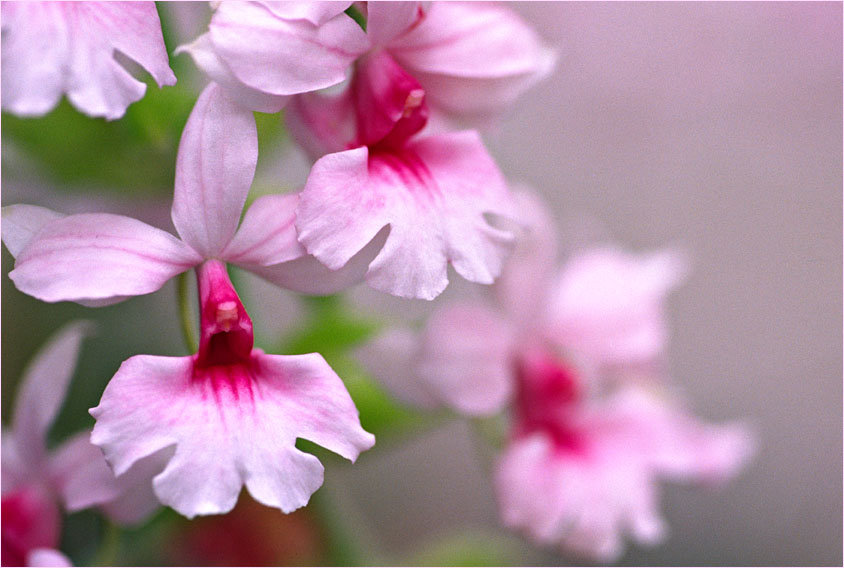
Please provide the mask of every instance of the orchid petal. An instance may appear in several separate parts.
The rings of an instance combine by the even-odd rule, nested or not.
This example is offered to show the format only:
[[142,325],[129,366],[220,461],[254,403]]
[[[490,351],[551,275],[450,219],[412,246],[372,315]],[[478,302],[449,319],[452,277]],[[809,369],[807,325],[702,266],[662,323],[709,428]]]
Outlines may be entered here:
[[289,95],[317,90],[340,83],[344,80],[347,69],[356,58],[368,49],[369,43],[364,32],[353,19],[342,13],[318,25],[303,19],[286,19],[264,5],[254,2],[222,2],[216,12],[209,27],[211,38],[217,53],[239,80],[251,88],[275,95]]
[[667,333],[663,305],[665,294],[679,283],[685,270],[685,265],[681,256],[671,251],[664,251],[649,255],[633,255],[609,248],[598,248],[581,253],[571,259],[564,267],[552,289],[547,318],[547,328],[550,339],[583,356],[595,364],[622,364],[646,362],[658,356],[664,347]]
[[2,240],[13,257],[17,257],[20,252],[45,225],[51,221],[63,217],[63,215],[43,207],[21,204],[2,207]]
[[656,511],[656,480],[651,477],[646,456],[624,446],[625,437],[617,437],[618,428],[610,415],[592,425],[588,450],[583,453],[561,453],[546,435],[538,433],[513,441],[501,458],[496,470],[496,487],[503,520],[508,527],[526,530],[534,540],[546,545],[556,543],[566,550],[603,562],[609,562],[617,558],[623,550],[622,536],[629,532],[642,544],[654,544],[665,537],[664,523]]
[[406,328],[391,328],[371,340],[363,347],[356,351],[355,356],[367,370],[394,396],[405,403],[422,408],[431,409],[441,405],[443,400],[431,393],[427,384],[419,379],[414,367],[420,340],[418,333]]
[[177,157],[175,188],[172,217],[176,229],[185,242],[206,258],[212,258],[220,254],[235,234],[243,207],[253,178],[257,162],[258,146],[256,124],[251,112],[240,107],[227,98],[220,87],[212,83],[200,95],[184,129]]
[[369,268],[366,279],[371,287],[399,296],[430,299],[441,293],[447,283],[446,266],[450,261],[459,274],[470,281],[489,284],[499,274],[505,254],[509,251],[512,234],[492,228],[483,217],[487,213],[507,215],[510,209],[510,197],[500,173],[474,131],[418,139],[404,150],[370,155],[366,147],[324,156],[314,165],[301,195],[296,222],[300,241],[309,252],[331,269],[339,269],[386,225],[390,225],[390,232],[384,247]]
[[18,255],[15,269],[8,274],[20,291],[47,302],[113,299],[150,293],[160,288],[167,280],[200,262],[201,258],[190,248],[170,234],[128,217],[108,214],[80,214],[62,218],[48,224],[38,234]]
[[164,449],[137,461],[124,473],[116,478],[117,496],[108,502],[102,504],[98,507],[114,522],[126,526],[134,526],[142,523],[162,506],[155,493],[152,480],[158,474],[162,471],[172,455],[172,449]]
[[261,196],[250,207],[244,217],[239,229],[220,256],[223,260],[235,264],[267,266],[289,261],[303,256],[307,253],[297,240],[297,234],[294,224],[296,207],[298,203],[298,195],[294,194]]
[[304,294],[313,295],[324,295],[337,293],[363,282],[369,266],[384,244],[387,233],[382,231],[349,261],[341,269],[331,270],[310,254],[287,262],[267,266],[240,264],[241,267],[278,286]]
[[290,20],[303,19],[317,26],[341,14],[352,5],[352,1],[333,1],[305,2],[293,0],[291,1],[276,1],[260,2],[264,6],[277,16],[283,19]]
[[268,94],[245,85],[237,79],[226,64],[219,58],[211,42],[210,35],[207,33],[200,36],[190,44],[181,46],[175,50],[175,55],[184,52],[189,54],[199,68],[215,82],[225,89],[230,99],[245,108],[263,113],[275,113],[280,111],[290,98],[286,96]]
[[75,369],[81,343],[84,338],[91,330],[91,323],[82,321],[69,324],[51,338],[30,363],[24,373],[15,402],[12,420],[12,434],[18,457],[34,471],[39,471],[46,456],[46,436],[63,403]]
[[508,315],[513,322],[527,328],[536,323],[546,306],[551,280],[554,275],[557,258],[557,234],[555,224],[548,209],[535,194],[523,190],[514,193],[515,208],[512,215],[520,230],[514,251],[508,258],[501,275],[492,287],[498,304]]
[[340,379],[317,354],[288,357],[265,355],[255,350],[250,364],[194,368],[194,358],[138,356],[126,360],[105,390],[100,405],[90,411],[97,420],[91,440],[101,447],[116,473],[121,474],[139,459],[172,444],[177,449],[165,470],[154,479],[154,487],[160,500],[187,517],[231,511],[244,484],[258,501],[288,512],[306,504],[310,495],[322,484],[323,467],[314,456],[300,452],[294,445],[297,437],[307,438],[351,460],[374,443],[374,438],[360,427],[356,410]]
[[611,403],[611,412],[624,417],[643,452],[648,455],[661,475],[669,479],[681,481],[700,481],[708,483],[721,483],[737,474],[748,462],[755,450],[755,440],[750,428],[741,423],[715,425],[702,422],[692,415],[675,400],[646,391],[640,387],[630,386],[619,392]]
[[431,103],[462,117],[481,116],[499,113],[514,102],[517,97],[550,72],[555,62],[556,55],[543,45],[531,28],[527,25],[508,7],[483,3],[435,2],[418,25],[391,43],[387,48],[397,61],[417,78],[426,90]]
[[2,441],[0,441],[0,452],[2,455],[0,458],[0,468],[2,472],[0,479],[2,494],[12,491],[16,487],[24,485],[30,480],[31,468],[26,454],[22,455],[18,448],[14,437],[9,429],[3,429],[2,433]]
[[350,90],[347,89],[336,95],[328,95],[320,93],[305,93],[295,96],[285,110],[284,119],[291,136],[306,153],[311,160],[316,160],[327,154],[334,152],[342,152],[350,147],[355,138],[355,114]]
[[[573,504],[565,501],[565,496],[559,490],[564,473],[552,467],[551,458],[553,446],[550,438],[539,433],[512,442],[505,450],[497,462],[495,474],[495,485],[502,521],[507,527],[527,530],[534,539],[546,545],[558,539],[562,528],[563,517],[567,508],[571,508]],[[572,491],[575,495],[578,488],[572,487]]]
[[516,339],[502,318],[482,305],[471,303],[461,303],[448,306],[437,311],[429,320],[423,335],[417,368],[417,372],[430,391],[459,412],[470,415],[487,415],[500,411],[510,398],[515,377],[511,368],[511,358]]
[[0,66],[2,73],[0,100],[3,109],[22,116],[40,116],[54,108],[63,94],[65,83],[64,71],[67,55],[70,51],[70,37],[62,6],[56,3],[26,3],[4,2],[0,7],[2,26],[2,45]]
[[49,466],[52,485],[60,491],[66,510],[73,512],[98,505],[112,520],[121,524],[136,524],[144,520],[161,505],[153,493],[152,478],[163,469],[165,463],[161,452],[138,461],[124,474],[117,479],[104,458],[101,450],[90,442],[90,431],[83,431],[64,442],[51,454]]
[[169,65],[168,57],[162,34],[160,20],[154,2],[131,2],[94,2],[81,4],[78,8],[86,10],[85,20],[80,19],[87,27],[89,20],[94,25],[84,30],[87,35],[101,34],[112,46],[139,64],[152,75],[159,87],[176,84],[176,77]]
[[130,103],[140,99],[145,93],[146,85],[134,78],[113,56],[117,49],[148,70],[160,86],[174,84],[177,79],[170,68],[155,5],[147,2],[90,3],[29,3],[3,8],[3,107],[23,116],[40,115],[52,110],[65,90],[71,103],[86,114],[113,119],[121,117]]
[[49,473],[52,483],[60,493],[65,507],[68,511],[73,512],[104,503],[114,499],[118,493],[114,475],[103,457],[101,450],[90,443],[90,432],[84,431],[73,436],[64,442],[51,454],[49,462]]
[[391,1],[371,2],[367,4],[367,34],[373,46],[381,47],[387,44],[392,40],[406,31],[423,17],[423,10],[420,2],[410,1],[395,2]]
[[312,160],[316,160],[326,154],[346,150],[355,138],[354,110],[350,90],[346,90],[339,94],[332,96],[316,93],[306,93],[293,97],[285,112],[286,125],[292,137],[305,151]]
[[37,567],[69,567],[73,565],[68,557],[58,550],[45,548],[36,548],[29,552],[26,562],[26,566]]

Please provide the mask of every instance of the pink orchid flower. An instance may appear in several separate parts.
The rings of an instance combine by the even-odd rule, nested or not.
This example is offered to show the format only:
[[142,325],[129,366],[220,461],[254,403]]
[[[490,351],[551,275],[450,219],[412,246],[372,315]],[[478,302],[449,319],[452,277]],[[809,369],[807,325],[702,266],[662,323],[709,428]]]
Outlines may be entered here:
[[[314,163],[295,214],[299,240],[310,253],[332,270],[340,269],[389,225],[385,244],[368,268],[365,278],[370,287],[398,296],[431,299],[441,293],[448,283],[447,267],[450,263],[461,276],[473,282],[491,283],[499,273],[503,259],[509,251],[513,235],[490,225],[484,215],[507,216],[512,208],[510,194],[503,177],[475,131],[417,136],[429,119],[425,92],[415,78],[403,70],[387,52],[379,51],[360,59],[348,91],[331,100],[317,94],[298,96],[294,105],[300,116],[322,117],[309,123],[319,126],[311,142],[331,152]],[[343,125],[346,118],[353,120],[353,128]],[[304,129],[293,128],[294,135]]]
[[159,86],[176,84],[176,78],[170,68],[159,19],[154,2],[4,2],[0,8],[2,14],[2,109],[23,116],[40,116],[53,109],[65,92],[72,104],[83,113],[111,120],[122,117],[128,106],[143,97],[147,86],[134,78],[115,58],[115,52],[119,51],[149,71]]
[[77,433],[54,450],[48,450],[46,444],[47,433],[61,406],[72,378],[80,344],[90,326],[84,322],[76,322],[65,327],[55,335],[30,364],[21,382],[13,410],[11,424],[2,436],[2,565],[70,565],[68,559],[55,549],[59,543],[61,520],[60,506],[72,513],[95,505],[114,521],[123,524],[135,524],[143,520],[160,506],[151,489],[151,478],[163,465],[157,455],[147,458],[116,479],[99,448],[90,443],[90,431]]
[[97,421],[91,438],[103,451],[118,476],[142,458],[175,445],[175,453],[153,483],[159,500],[187,516],[228,512],[234,505],[244,483],[256,500],[287,512],[306,504],[310,495],[322,484],[323,468],[316,458],[294,447],[298,436],[315,442],[351,460],[374,444],[374,437],[361,428],[356,409],[343,384],[320,355],[274,356],[253,348],[252,323],[228,278],[225,262],[231,262],[278,283],[320,292],[340,281],[315,261],[308,261],[296,239],[292,221],[296,195],[265,196],[257,200],[237,227],[257,161],[257,134],[252,114],[231,102],[214,83],[201,94],[185,128],[180,146],[172,218],[182,240],[126,216],[87,214],[62,217],[41,208],[21,206],[4,211],[3,238],[17,262],[10,276],[21,290],[43,300],[112,303],[128,296],[153,292],[173,276],[196,265],[199,290],[201,339],[198,353],[188,357],[135,356],[125,362],[105,390],[99,406],[91,410]]
[[489,415],[510,407],[511,436],[496,468],[496,485],[502,519],[508,527],[524,530],[535,540],[607,562],[621,554],[623,534],[645,544],[654,544],[666,536],[657,508],[658,480],[721,481],[735,474],[752,454],[752,438],[743,425],[711,426],[696,420],[659,380],[641,380],[655,373],[667,337],[663,305],[665,294],[679,281],[683,265],[673,253],[637,256],[606,247],[576,254],[558,273],[555,269],[556,243],[553,223],[535,197],[521,193],[517,217],[529,229],[510,258],[489,299],[452,303],[436,311],[419,336],[408,329],[389,330],[361,353],[364,362],[401,400],[428,407],[444,404],[469,416]]
[[367,34],[373,49],[384,49],[424,87],[431,107],[457,121],[485,124],[491,122],[512,106],[518,97],[550,73],[556,62],[556,53],[544,44],[532,28],[504,3],[474,2],[391,2],[366,2]]
[[515,13],[504,5],[467,2],[371,2],[354,4],[366,14],[366,32],[345,12],[353,2],[221,2],[211,19],[208,32],[180,50],[189,53],[204,72],[233,93],[233,99],[253,110],[275,113],[284,106],[290,95],[314,91],[342,83],[355,60],[367,52],[386,50],[412,75],[420,82],[437,109],[463,120],[486,120],[503,112],[521,94],[549,73],[555,63],[555,55]]

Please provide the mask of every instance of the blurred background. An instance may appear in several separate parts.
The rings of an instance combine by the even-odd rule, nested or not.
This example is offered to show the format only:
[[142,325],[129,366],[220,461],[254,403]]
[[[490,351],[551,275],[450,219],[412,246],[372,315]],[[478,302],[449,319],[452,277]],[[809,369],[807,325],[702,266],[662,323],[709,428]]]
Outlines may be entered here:
[[[842,565],[842,5],[838,3],[536,3],[512,4],[560,54],[555,73],[524,96],[502,122],[484,135],[504,174],[541,192],[562,226],[561,245],[569,251],[593,234],[637,251],[675,244],[688,252],[694,269],[669,303],[672,334],[669,352],[671,373],[701,417],[715,422],[743,418],[755,427],[760,442],[756,458],[741,476],[720,490],[665,484],[661,506],[672,532],[666,544],[650,550],[629,546],[623,565]],[[277,354],[321,350],[346,382],[361,411],[363,426],[377,435],[379,443],[352,466],[321,451],[327,479],[309,507],[288,517],[249,501],[244,493],[234,514],[189,522],[165,510],[146,526],[118,533],[93,512],[76,513],[66,519],[63,547],[77,564],[427,564],[552,565],[585,562],[539,548],[500,528],[489,474],[490,458],[467,423],[446,413],[422,414],[393,402],[354,361],[349,353],[399,310],[420,316],[461,291],[455,275],[445,297],[432,303],[403,302],[360,288],[340,297],[304,300],[238,273],[233,277],[257,326],[259,345]],[[176,149],[181,130],[203,81],[185,54],[170,59],[180,84],[159,91],[155,86],[118,121],[109,123],[81,116],[65,102],[41,120],[2,116],[2,203],[38,203],[67,213],[114,210],[172,230],[169,214]],[[56,442],[94,422],[87,413],[121,362],[133,354],[184,355],[172,282],[157,293],[98,310],[69,304],[45,305],[16,291],[6,275],[14,263],[5,248],[2,254],[2,408],[4,425],[25,363],[63,322],[80,317],[97,321],[97,334],[86,341],[68,400],[51,434]],[[307,163],[287,139],[278,116],[258,115],[261,150],[255,193],[298,190],[307,175]],[[210,14],[206,4],[159,4],[168,52],[204,31]]]

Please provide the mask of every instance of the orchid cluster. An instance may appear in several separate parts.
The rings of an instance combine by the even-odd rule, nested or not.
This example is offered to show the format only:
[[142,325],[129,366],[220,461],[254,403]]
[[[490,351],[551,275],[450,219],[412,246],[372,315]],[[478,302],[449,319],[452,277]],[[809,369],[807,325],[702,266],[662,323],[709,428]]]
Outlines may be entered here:
[[[189,518],[230,512],[244,486],[256,502],[289,513],[306,505],[323,482],[323,464],[295,444],[306,439],[352,461],[375,444],[340,376],[320,354],[270,355],[256,347],[252,320],[228,273],[231,264],[284,289],[307,295],[336,294],[364,282],[377,292],[432,301],[448,286],[448,266],[487,296],[440,306],[420,328],[385,328],[360,353],[368,368],[398,399],[425,407],[444,405],[464,416],[506,416],[506,433],[494,473],[503,524],[526,532],[534,541],[608,561],[619,556],[625,535],[649,545],[666,535],[656,501],[659,480],[723,481],[736,473],[751,454],[752,440],[742,425],[710,426],[693,418],[672,393],[662,362],[666,347],[665,296],[681,279],[682,261],[672,251],[640,256],[605,247],[579,253],[557,270],[556,232],[544,206],[530,193],[513,191],[476,130],[494,123],[523,93],[553,70],[557,55],[508,6],[453,2],[231,2],[216,4],[206,32],[174,52],[187,53],[208,81],[191,110],[179,142],[171,214],[176,235],[130,217],[106,213],[64,214],[32,204],[4,206],[1,238],[16,261],[9,277],[20,291],[44,302],[75,302],[94,309],[153,292],[194,269],[199,307],[199,340],[185,357],[138,354],[122,362],[91,412],[95,426],[48,452],[44,439],[68,388],[80,342],[90,326],[79,322],[62,330],[33,364],[20,385],[14,415],[3,439],[3,564],[69,563],[59,551],[60,506],[69,512],[96,506],[117,523],[139,524],[162,504]],[[145,85],[132,76],[128,59],[144,68],[161,87],[175,83],[154,2],[4,3],[2,7],[2,107],[18,116],[40,116],[52,110],[64,94],[81,113],[114,121],[145,94]],[[287,130],[313,163],[302,191],[249,197],[260,153],[255,113],[282,113]]]

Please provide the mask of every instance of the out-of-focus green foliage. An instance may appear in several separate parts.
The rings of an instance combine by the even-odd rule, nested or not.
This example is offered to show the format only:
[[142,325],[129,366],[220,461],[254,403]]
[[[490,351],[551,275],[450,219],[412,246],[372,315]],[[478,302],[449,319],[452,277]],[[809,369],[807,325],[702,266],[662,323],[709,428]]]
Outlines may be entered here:
[[68,187],[80,187],[116,191],[128,189],[154,189],[163,191],[172,190],[175,167],[175,157],[180,135],[196,97],[194,93],[178,86],[159,89],[153,84],[148,87],[148,95],[138,102],[131,105],[122,119],[109,122],[102,119],[93,119],[77,111],[64,98],[56,109],[41,118],[20,118],[4,113],[2,123],[2,138],[9,141],[27,158],[37,164],[39,172],[46,174],[56,183]]
[[[165,195],[172,192],[178,146],[184,126],[199,93],[194,88],[203,81],[192,81],[199,74],[188,55],[171,56],[178,43],[173,37],[167,11],[159,9],[165,41],[170,56],[170,64],[178,79],[176,85],[159,88],[148,74],[141,71],[138,78],[146,83],[147,91],[142,99],[130,105],[122,118],[112,121],[90,117],[78,111],[64,98],[54,110],[42,117],[22,118],[6,113],[2,114],[2,138],[42,175],[64,190],[98,190],[125,193],[129,191],[156,191]],[[283,125],[279,116],[256,113],[261,159],[273,159],[277,145],[283,134]]]
[[468,531],[450,535],[430,543],[407,561],[407,565],[416,566],[504,566],[512,564],[516,549],[513,542],[499,534],[486,533],[477,531]]

